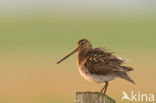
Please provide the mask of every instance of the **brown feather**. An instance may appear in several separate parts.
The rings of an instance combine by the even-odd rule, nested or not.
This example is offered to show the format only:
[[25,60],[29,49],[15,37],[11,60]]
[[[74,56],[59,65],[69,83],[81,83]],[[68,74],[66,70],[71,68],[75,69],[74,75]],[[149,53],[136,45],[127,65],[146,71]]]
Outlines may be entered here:
[[108,52],[106,49],[102,48],[97,48],[93,49],[91,44],[88,40],[84,39],[83,39],[78,42],[79,50],[78,59],[78,63],[80,67],[80,71],[81,69],[87,75],[89,73],[99,76],[97,75],[108,76],[114,76],[122,78],[127,80],[133,83],[135,82],[128,76],[126,72],[133,70],[133,68],[121,65],[124,63],[124,60],[120,59],[113,55],[113,52]]
[[102,49],[100,48],[97,48],[93,49],[87,52],[86,57],[86,61],[84,65],[85,67],[89,69],[89,71],[95,74],[99,74],[104,75],[108,73],[110,73],[114,71],[122,71],[119,68],[120,66],[123,62],[123,60],[121,60],[116,57],[110,52],[106,52]]

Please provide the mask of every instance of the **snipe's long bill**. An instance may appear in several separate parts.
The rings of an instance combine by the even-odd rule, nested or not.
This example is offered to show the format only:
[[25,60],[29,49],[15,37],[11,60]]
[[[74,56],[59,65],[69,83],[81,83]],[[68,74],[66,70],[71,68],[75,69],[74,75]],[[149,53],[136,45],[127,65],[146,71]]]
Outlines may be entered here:
[[63,58],[59,61],[56,63],[58,64],[73,54],[77,51],[78,51],[78,48],[76,48],[76,49]]
[[118,77],[126,80],[134,84],[136,83],[128,76],[127,72],[132,71],[133,69],[132,67],[124,66],[123,67],[124,60],[121,59],[113,55],[112,52],[109,52],[102,48],[93,48],[90,42],[86,39],[82,39],[81,41],[80,39],[77,45],[77,48],[66,56],[56,63],[58,64],[73,54],[78,51],[78,53],[77,60],[80,73],[82,77],[87,80],[92,82],[101,83],[105,83],[104,87],[101,89],[100,93],[101,93],[105,94],[106,92],[109,81],[111,81]]

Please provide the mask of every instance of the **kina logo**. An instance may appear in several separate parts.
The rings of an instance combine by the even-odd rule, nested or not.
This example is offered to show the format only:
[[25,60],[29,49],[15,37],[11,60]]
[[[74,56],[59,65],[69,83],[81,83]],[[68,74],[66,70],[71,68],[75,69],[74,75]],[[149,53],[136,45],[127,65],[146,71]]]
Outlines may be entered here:
[[132,91],[131,90],[131,95],[128,95],[125,91],[121,92],[123,93],[123,95],[121,99],[122,100],[135,101],[146,102],[144,101],[149,102],[153,102],[154,100],[154,94],[150,93],[149,94],[145,93],[141,93],[139,92],[135,93]]

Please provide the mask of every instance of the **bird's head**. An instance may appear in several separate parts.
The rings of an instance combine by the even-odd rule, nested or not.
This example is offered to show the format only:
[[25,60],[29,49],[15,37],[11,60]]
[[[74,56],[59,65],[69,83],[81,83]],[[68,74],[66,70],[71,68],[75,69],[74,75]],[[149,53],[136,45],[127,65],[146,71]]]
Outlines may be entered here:
[[79,40],[79,41],[77,45],[77,49],[78,51],[87,50],[91,48],[92,48],[92,46],[90,42],[86,39],[83,39]]
[[92,46],[90,42],[86,39],[82,39],[78,41],[77,48],[70,53],[59,61],[56,63],[58,64],[73,54],[78,51],[80,52],[81,51],[86,51],[92,48]]

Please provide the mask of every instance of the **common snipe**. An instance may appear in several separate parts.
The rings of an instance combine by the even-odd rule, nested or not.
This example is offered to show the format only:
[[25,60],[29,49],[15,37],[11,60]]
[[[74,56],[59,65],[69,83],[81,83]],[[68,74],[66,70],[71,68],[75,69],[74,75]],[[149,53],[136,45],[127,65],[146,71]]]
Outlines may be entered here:
[[79,40],[77,48],[72,52],[56,63],[58,64],[65,59],[77,51],[79,52],[77,58],[79,69],[80,73],[86,80],[91,81],[98,83],[105,83],[104,87],[102,88],[100,92],[104,94],[105,94],[107,89],[108,83],[110,81],[111,81],[117,77],[119,77],[123,79],[127,80],[132,83],[135,84],[135,83],[127,74],[127,72],[133,70],[133,68],[125,66],[122,65],[124,61],[125,60],[119,59],[121,58],[116,57],[110,52],[109,52],[102,48],[92,48],[92,46],[90,42],[86,39]]

